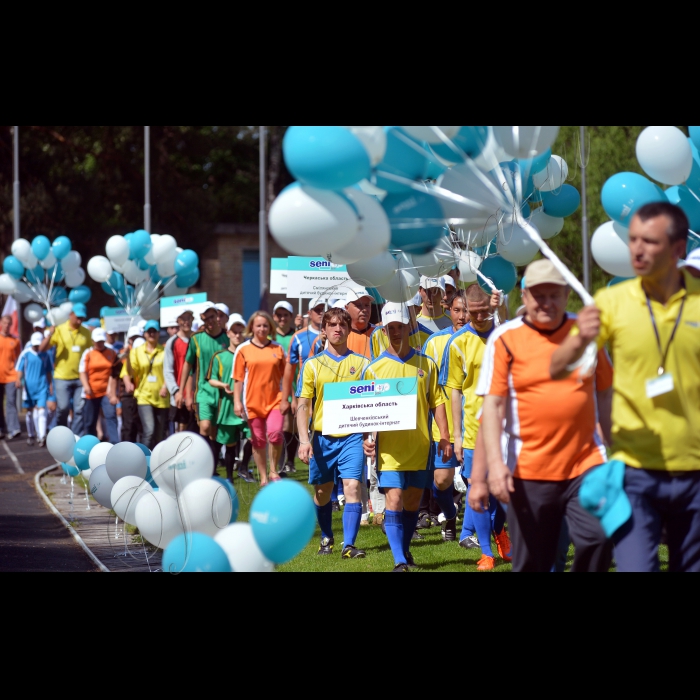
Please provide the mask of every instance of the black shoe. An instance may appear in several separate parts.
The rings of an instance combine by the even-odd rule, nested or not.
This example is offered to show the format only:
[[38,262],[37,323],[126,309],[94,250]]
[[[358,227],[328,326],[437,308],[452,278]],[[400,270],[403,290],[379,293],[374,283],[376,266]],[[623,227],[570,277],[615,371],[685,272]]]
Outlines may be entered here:
[[459,542],[459,546],[468,549],[480,549],[480,545],[478,539],[474,534],[465,538]]
[[357,558],[365,558],[366,552],[362,550],[358,549],[353,546],[347,545],[342,551],[342,558],[346,558],[350,559]]
[[428,513],[420,513],[418,521],[416,526],[416,530],[429,529],[433,526],[433,524],[431,517]]
[[417,532],[414,531],[414,532],[411,539],[414,540],[423,540],[424,538],[422,535]]
[[332,512],[340,512],[340,506],[339,501],[332,501]]
[[412,554],[408,552],[404,554],[407,561],[407,566],[412,570],[416,570],[420,567],[416,564]]
[[457,533],[456,522],[457,519],[455,515],[454,519],[446,520],[442,523],[442,537],[444,541],[456,541],[457,537]]
[[400,564],[396,566],[395,567],[392,572],[410,572],[410,567],[406,564]]
[[438,517],[436,516],[430,516],[431,518],[432,525],[435,527],[439,527],[442,525],[441,524]]
[[296,469],[294,463],[290,462],[289,461],[286,465],[285,463],[284,471],[287,473],[296,473]]
[[334,539],[325,537],[321,539],[320,546],[318,552],[317,550],[317,555],[331,555],[334,545]]

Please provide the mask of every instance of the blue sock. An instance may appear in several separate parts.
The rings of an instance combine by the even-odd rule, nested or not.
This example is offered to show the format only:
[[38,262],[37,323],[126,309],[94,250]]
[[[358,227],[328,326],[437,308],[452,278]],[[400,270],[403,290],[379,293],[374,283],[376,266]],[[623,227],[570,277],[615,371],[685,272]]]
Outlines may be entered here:
[[408,553],[410,550],[411,541],[417,525],[419,517],[419,511],[410,512],[404,509],[402,514],[403,518],[403,542],[404,552]]
[[403,548],[404,531],[403,524],[403,518],[401,512],[385,510],[385,529],[392,553],[395,561],[395,565],[406,564],[405,552]]
[[453,499],[453,489],[450,485],[447,490],[442,491],[439,490],[436,484],[433,484],[433,496],[440,507],[447,520],[450,520],[456,517],[457,511]]
[[359,503],[346,503],[343,513],[343,518],[344,540],[345,546],[354,546],[360,527],[362,511],[362,505]]
[[471,513],[477,537],[483,554],[492,557],[494,556],[491,547],[491,516],[490,512],[479,513],[467,506]]
[[460,542],[467,537],[475,534],[475,529],[472,515],[473,512],[468,503],[469,492],[471,487],[468,483],[467,486],[467,492],[464,497],[464,501],[465,505],[464,510],[464,515],[462,531],[460,537]]
[[491,497],[490,507],[492,519],[492,528],[495,533],[500,535],[504,528],[506,517],[506,512],[499,502],[495,498]]
[[338,484],[334,484],[334,486],[332,492],[331,501],[338,501]]
[[321,530],[322,537],[333,538],[332,521],[332,505],[330,501],[324,506],[320,506],[316,505],[316,510],[317,520]]

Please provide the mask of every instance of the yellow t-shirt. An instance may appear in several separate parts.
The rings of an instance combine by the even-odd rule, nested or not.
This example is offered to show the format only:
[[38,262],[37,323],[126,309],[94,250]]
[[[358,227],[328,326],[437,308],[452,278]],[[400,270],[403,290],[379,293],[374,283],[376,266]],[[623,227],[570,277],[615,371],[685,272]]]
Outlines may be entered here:
[[[441,376],[445,352],[445,350],[453,334],[453,329],[451,325],[450,327],[433,334],[426,342],[423,348],[423,353],[435,361],[438,367],[439,376]],[[451,442],[454,443],[453,419],[452,415],[451,398],[451,391],[445,391],[447,418]],[[437,423],[433,420],[432,435],[434,442],[439,442],[441,438]]]
[[614,367],[612,418],[612,459],[620,460],[632,467],[663,471],[700,471],[700,281],[684,272],[685,286],[663,306],[654,300],[650,302],[663,350],[667,348],[683,304],[682,314],[664,365],[664,371],[673,377],[673,391],[647,399],[646,382],[657,378],[662,356],[652,322],[647,300],[639,278],[601,290],[594,297],[601,314],[601,331],[598,341],[600,348],[607,343]]
[[90,331],[82,325],[76,330],[71,329],[68,321],[56,327],[55,331],[50,340],[50,346],[56,346],[56,353],[54,375],[54,379],[69,381],[79,379],[79,365],[84,352],[93,345]]
[[155,408],[170,408],[169,394],[164,398],[160,396],[160,390],[165,384],[163,366],[165,353],[163,345],[158,345],[153,352],[149,353],[145,343],[136,349],[132,349],[130,353],[130,362],[133,373],[138,382],[134,395],[139,405],[149,405]]
[[445,404],[444,392],[438,384],[438,368],[434,361],[419,351],[412,351],[406,358],[401,359],[385,352],[365,369],[362,380],[408,378],[417,381],[417,421],[415,430],[388,431],[379,433],[377,439],[377,471],[422,471],[428,468],[432,444],[431,413],[439,406]]
[[[381,326],[378,326],[373,332],[370,339],[371,360],[375,360],[384,352],[389,348],[389,341]],[[411,332],[409,340],[410,347],[415,350],[421,351],[425,343],[432,334],[431,330],[426,328],[419,323],[417,328]]]
[[[350,351],[344,357],[336,357],[325,350],[304,363],[299,377],[296,397],[313,400],[312,430],[322,435],[324,386],[329,383],[359,381],[363,372],[370,363],[366,357]],[[346,433],[339,435],[331,435],[331,437],[345,437]]]

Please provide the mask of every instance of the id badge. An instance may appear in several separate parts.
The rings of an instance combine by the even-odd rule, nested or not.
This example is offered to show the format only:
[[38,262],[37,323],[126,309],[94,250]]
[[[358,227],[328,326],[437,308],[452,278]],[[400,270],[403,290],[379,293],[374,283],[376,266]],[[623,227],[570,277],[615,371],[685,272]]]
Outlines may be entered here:
[[79,353],[80,353],[82,349],[81,346],[77,345],[74,345],[72,348],[72,352]]
[[157,377],[153,375],[149,375],[147,379],[148,382],[151,383],[156,383],[157,381]]
[[646,381],[646,394],[647,398],[652,399],[671,392],[674,390],[674,380],[672,374],[666,373],[656,378]]

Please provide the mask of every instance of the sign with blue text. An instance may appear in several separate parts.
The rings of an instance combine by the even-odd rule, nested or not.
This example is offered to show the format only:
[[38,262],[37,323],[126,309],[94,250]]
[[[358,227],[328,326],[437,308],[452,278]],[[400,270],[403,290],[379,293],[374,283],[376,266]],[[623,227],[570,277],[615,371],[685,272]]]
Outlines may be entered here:
[[177,319],[184,309],[192,311],[196,320],[200,320],[199,316],[207,301],[207,293],[202,293],[198,294],[186,294],[178,296],[168,297],[164,297],[160,299],[160,324],[162,328],[173,326],[177,326]]
[[124,333],[128,331],[130,327],[137,325],[143,319],[139,316],[134,316],[130,315],[122,308],[117,307],[113,308],[106,308],[102,310],[102,318],[104,322],[104,328],[107,333]]
[[287,283],[287,297],[297,299],[319,299],[324,300],[353,298],[351,292],[359,286],[349,278],[346,266],[335,264],[322,257],[312,258],[290,256],[288,260]]

